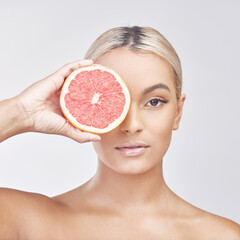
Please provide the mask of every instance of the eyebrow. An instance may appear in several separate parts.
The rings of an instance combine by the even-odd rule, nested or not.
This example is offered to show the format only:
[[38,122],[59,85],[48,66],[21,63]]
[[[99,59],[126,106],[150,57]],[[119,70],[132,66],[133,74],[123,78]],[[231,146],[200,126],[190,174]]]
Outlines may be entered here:
[[170,92],[170,90],[168,86],[162,83],[158,83],[160,84],[157,84],[145,89],[142,93],[142,95],[144,95],[148,93],[153,91],[154,90],[158,88],[164,89]]

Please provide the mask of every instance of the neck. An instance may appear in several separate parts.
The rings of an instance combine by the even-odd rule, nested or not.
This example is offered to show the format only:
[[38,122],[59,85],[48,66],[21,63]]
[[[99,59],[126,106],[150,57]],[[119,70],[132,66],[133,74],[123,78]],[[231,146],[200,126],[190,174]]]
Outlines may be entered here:
[[109,206],[116,208],[124,206],[124,208],[137,208],[145,206],[151,205],[156,202],[162,205],[163,209],[168,203],[169,195],[171,191],[167,186],[163,178],[162,163],[150,170],[146,172],[139,174],[121,174],[116,172],[108,167],[99,160],[98,168],[96,174],[90,181],[87,185],[88,190],[97,194],[97,199],[104,199],[104,202]]

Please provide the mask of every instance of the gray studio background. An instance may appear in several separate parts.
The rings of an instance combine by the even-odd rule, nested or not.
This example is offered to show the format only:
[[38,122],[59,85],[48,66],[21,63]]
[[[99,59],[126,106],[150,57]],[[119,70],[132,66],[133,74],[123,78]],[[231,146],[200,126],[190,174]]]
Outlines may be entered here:
[[[193,1],[189,0],[177,1],[158,1],[150,0],[146,1],[132,0],[112,1],[108,0],[96,1],[77,1],[73,0],[63,1],[15,1],[0,1],[0,63],[1,75],[0,100],[12,97],[34,82],[41,79],[50,74],[66,63],[82,58],[90,45],[101,33],[113,27],[131,25],[152,26],[158,30],[172,43],[179,55],[182,62],[183,74],[183,92],[187,94],[182,120],[179,131],[173,132],[172,143],[164,159],[164,177],[169,187],[183,199],[202,209],[230,219],[240,223],[240,160],[239,146],[240,140],[239,78],[240,34],[239,26],[240,20],[240,1],[221,1],[217,0]],[[65,192],[82,184],[94,175],[97,164],[97,159],[91,143],[80,144],[64,137],[34,133],[26,133],[11,138],[0,144],[0,186],[13,188],[21,190],[40,193],[51,196]]]

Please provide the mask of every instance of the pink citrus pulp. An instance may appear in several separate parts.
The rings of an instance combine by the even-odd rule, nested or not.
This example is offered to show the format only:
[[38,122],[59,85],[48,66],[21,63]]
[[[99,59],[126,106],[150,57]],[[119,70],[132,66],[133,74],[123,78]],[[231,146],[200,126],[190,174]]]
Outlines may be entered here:
[[129,109],[130,103],[130,94],[126,85],[119,75],[111,69],[98,64],[94,64],[87,66],[81,67],[73,71],[66,79],[63,85],[60,96],[60,106],[64,115],[72,125],[81,130],[99,134],[109,132],[118,126],[125,118]]

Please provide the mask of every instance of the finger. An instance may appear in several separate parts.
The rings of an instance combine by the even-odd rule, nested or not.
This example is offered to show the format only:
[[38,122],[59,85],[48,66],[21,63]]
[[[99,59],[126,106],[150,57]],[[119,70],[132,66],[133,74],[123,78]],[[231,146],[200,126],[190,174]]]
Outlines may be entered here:
[[[73,133],[72,131],[71,138],[74,140],[78,142],[83,143],[91,141],[100,141],[101,139],[101,137],[95,134],[90,133],[82,131],[78,129],[75,129]],[[76,132],[76,136],[75,134]]]
[[62,86],[62,85],[65,79],[71,72],[80,67],[90,65],[94,63],[92,62],[94,61],[86,59],[88,60],[78,60],[67,64],[62,67],[53,74],[51,76],[54,82],[58,89],[59,88]]
[[99,135],[87,132],[81,131],[80,129],[74,128],[71,124],[66,122],[65,126],[62,129],[61,134],[76,141],[80,143],[83,143],[91,141],[100,141],[101,139],[101,137]]

